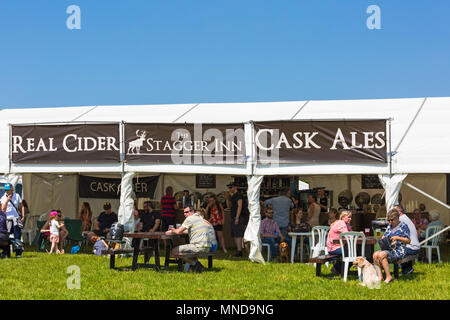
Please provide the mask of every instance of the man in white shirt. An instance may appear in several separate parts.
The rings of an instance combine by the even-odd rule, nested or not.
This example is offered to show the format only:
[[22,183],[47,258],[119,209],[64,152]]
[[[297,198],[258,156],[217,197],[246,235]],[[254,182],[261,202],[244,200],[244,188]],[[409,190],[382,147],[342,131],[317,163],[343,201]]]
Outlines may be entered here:
[[[414,255],[419,253],[420,249],[420,245],[416,228],[414,224],[411,220],[405,213],[404,209],[399,205],[395,205],[394,207],[399,213],[400,217],[399,220],[407,225],[410,232],[410,243],[406,245],[406,255]],[[402,274],[411,274],[414,270],[412,267],[412,262],[408,262],[403,264],[402,265]]]
[[[22,233],[22,228],[17,224],[19,219],[23,225],[25,218],[25,209],[22,203],[21,196],[14,192],[14,186],[10,183],[6,183],[4,187],[5,193],[0,200],[1,206],[1,210],[5,212],[8,220],[13,220],[14,239],[20,241]],[[19,258],[21,257],[22,250],[16,250],[16,257]]]

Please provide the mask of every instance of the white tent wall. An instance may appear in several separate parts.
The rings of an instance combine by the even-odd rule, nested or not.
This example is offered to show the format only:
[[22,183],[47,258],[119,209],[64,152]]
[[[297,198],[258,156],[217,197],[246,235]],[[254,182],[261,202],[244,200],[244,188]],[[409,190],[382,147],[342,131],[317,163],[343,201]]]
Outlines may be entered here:
[[[409,183],[432,196],[441,201],[447,204],[446,183],[446,174],[409,174],[404,181]],[[440,220],[446,225],[450,225],[450,210],[441,205],[429,198],[403,184],[400,192],[402,195],[402,205],[405,207],[408,201],[417,201],[419,204],[422,203],[427,207],[425,211],[429,212],[430,210],[435,209],[440,213]]]
[[[29,204],[31,215],[40,215],[44,213],[49,213],[51,209],[60,209],[66,217],[72,218],[76,218],[78,203],[78,176],[76,175],[33,174],[24,174],[22,178],[23,182],[24,198]],[[29,228],[33,226],[25,226]]]

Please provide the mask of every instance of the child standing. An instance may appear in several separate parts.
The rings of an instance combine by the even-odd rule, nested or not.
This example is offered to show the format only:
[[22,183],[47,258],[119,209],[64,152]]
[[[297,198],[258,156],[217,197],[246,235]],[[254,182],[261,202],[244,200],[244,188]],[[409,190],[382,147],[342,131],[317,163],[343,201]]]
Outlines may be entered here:
[[50,213],[50,234],[51,248],[49,254],[51,254],[56,248],[56,254],[60,254],[60,252],[57,246],[59,242],[59,229],[63,227],[65,225],[62,223],[60,224],[57,218],[58,218],[58,214],[55,210]]

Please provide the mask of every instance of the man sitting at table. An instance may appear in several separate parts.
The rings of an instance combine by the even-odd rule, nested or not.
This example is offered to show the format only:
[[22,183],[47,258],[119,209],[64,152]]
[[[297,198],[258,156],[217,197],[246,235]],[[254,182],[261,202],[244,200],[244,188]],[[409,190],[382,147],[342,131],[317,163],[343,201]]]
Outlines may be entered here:
[[161,221],[161,213],[153,209],[153,207],[150,201],[146,201],[145,203],[144,201],[144,212],[140,220],[141,220],[138,227],[138,231],[147,232],[154,232],[159,231],[159,229]]
[[[176,255],[180,253],[195,253],[193,254],[209,253],[211,246],[211,240],[208,235],[209,231],[209,224],[201,217],[199,213],[194,212],[194,208],[191,206],[186,206],[184,209],[184,215],[186,218],[182,225],[178,228],[170,228],[166,233],[167,235],[174,234],[183,234],[181,233],[189,234],[189,244],[181,245],[172,249],[172,255]],[[197,272],[201,272],[204,268],[197,258],[188,258],[182,260],[186,262],[185,271],[191,270]]]
[[109,236],[109,232],[112,225],[114,223],[118,221],[118,217],[116,213],[112,212],[111,205],[109,202],[105,202],[103,207],[105,211],[101,213],[97,219],[94,232],[97,236],[102,237],[108,238]]

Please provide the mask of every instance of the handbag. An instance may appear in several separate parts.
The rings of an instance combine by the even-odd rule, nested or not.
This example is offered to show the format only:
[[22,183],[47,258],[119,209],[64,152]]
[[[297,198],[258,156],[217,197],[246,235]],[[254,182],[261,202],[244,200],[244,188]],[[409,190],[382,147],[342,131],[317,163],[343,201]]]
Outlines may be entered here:
[[385,237],[385,238],[378,239],[377,242],[381,249],[382,250],[390,250],[395,249],[395,243],[393,247],[392,244],[389,238]]

